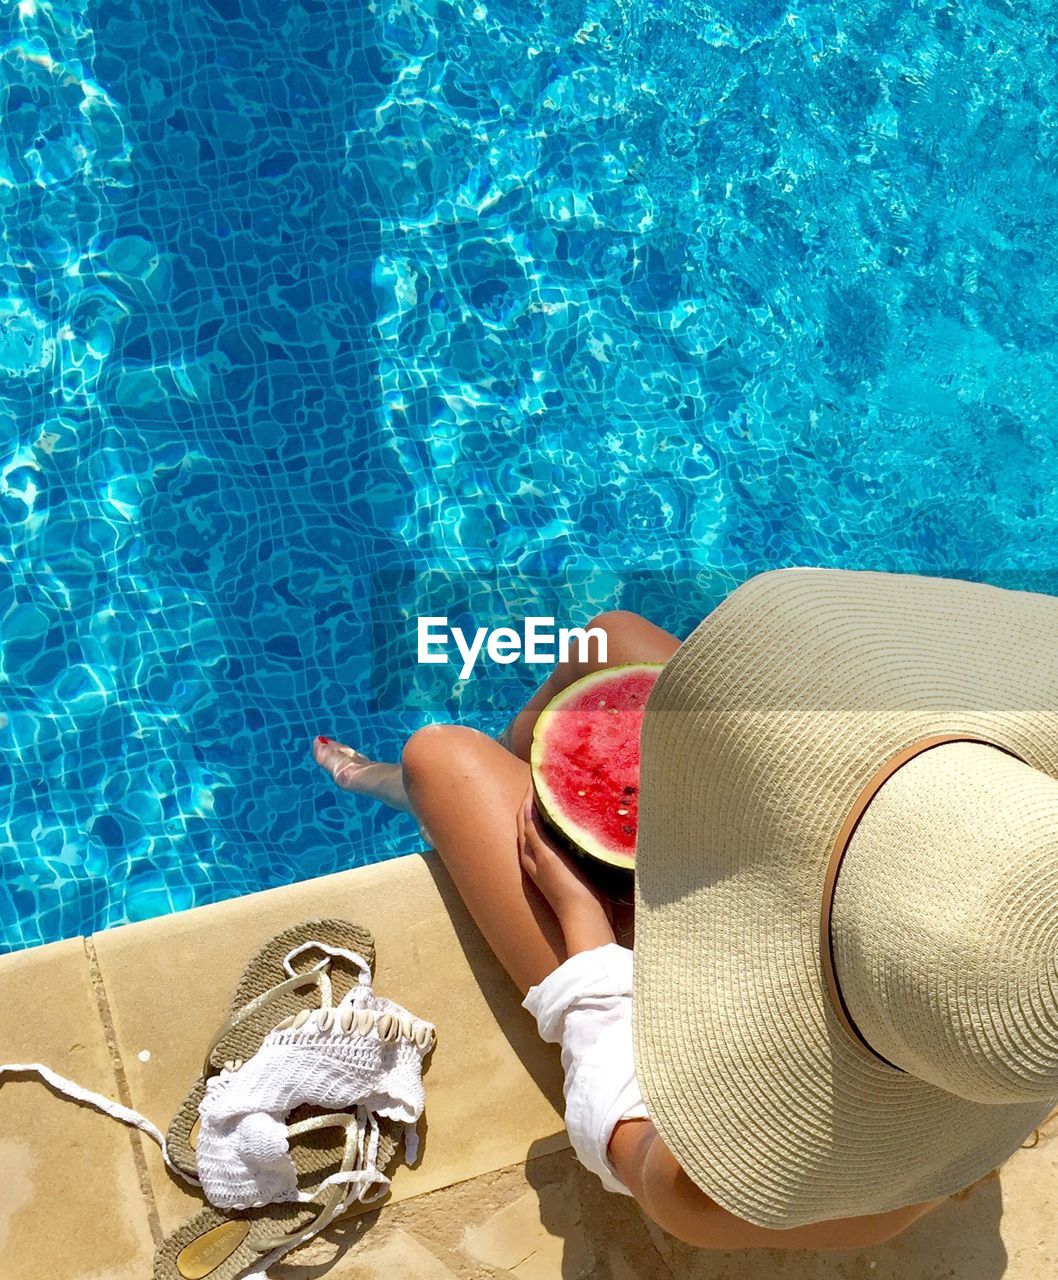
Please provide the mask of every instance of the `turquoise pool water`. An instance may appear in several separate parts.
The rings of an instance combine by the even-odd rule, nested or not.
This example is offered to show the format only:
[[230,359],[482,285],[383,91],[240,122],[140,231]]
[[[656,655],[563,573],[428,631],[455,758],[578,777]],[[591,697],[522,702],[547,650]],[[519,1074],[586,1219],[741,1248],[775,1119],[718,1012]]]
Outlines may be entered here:
[[738,581],[762,567],[803,563],[935,572],[1051,590],[1058,511],[1054,415],[1058,397],[1058,44],[1051,7],[1038,3],[592,3],[206,0],[4,1],[0,5],[0,520],[0,949],[31,945],[417,849],[414,822],[328,788],[307,754],[319,731],[395,759],[408,732],[431,719],[459,719],[495,733],[540,677],[535,668],[415,666],[414,618],[424,612],[479,626],[546,612],[571,625],[608,606],[637,609],[682,635]]

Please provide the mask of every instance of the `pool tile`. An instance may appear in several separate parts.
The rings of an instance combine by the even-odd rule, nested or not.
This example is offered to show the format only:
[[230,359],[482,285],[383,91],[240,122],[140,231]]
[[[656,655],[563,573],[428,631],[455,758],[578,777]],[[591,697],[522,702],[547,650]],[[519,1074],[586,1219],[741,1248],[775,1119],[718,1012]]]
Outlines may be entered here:
[[[226,1016],[230,998],[246,961],[267,937],[300,920],[328,914],[367,924],[376,938],[376,990],[435,1023],[438,1040],[425,1072],[426,1110],[420,1123],[421,1157],[417,1168],[398,1166],[393,1177],[393,1202],[525,1160],[531,1146],[536,1154],[569,1146],[563,1120],[562,1075],[558,1052],[541,1040],[515,989],[481,936],[435,854],[416,854],[98,934],[93,938],[134,1105],[164,1131],[199,1069],[205,1049]],[[155,1144],[142,1140],[163,1227],[168,1232],[196,1209],[199,1201],[166,1172]]]
[[[131,1131],[93,1110],[62,1099],[31,1076],[0,1081],[0,1273],[4,1280],[138,1280],[149,1275],[154,1248],[149,1203],[142,1192]],[[39,1062],[83,1086],[117,1100],[120,1094],[83,939],[76,939],[0,957],[0,1057],[4,1061]]]

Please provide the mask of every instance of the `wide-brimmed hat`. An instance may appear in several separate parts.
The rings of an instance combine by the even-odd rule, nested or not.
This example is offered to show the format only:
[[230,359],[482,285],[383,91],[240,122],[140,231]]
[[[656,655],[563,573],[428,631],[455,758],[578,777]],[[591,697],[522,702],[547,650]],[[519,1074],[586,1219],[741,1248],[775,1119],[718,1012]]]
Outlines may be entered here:
[[959,1191],[1009,1158],[1058,1104],[1058,598],[949,579],[823,569],[784,569],[750,578],[700,623],[665,667],[649,699],[642,731],[640,805],[636,855],[633,1029],[636,1072],[655,1128],[689,1177],[723,1208],[754,1224],[772,1229],[880,1212]]

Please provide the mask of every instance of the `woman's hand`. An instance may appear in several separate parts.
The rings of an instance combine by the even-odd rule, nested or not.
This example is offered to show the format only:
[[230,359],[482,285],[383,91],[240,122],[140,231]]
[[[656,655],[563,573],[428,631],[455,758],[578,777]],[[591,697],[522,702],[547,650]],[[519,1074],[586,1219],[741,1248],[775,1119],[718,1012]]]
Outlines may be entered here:
[[609,897],[594,885],[570,855],[563,851],[537,824],[531,781],[517,816],[519,857],[522,867],[548,900],[564,927],[567,921],[601,912],[612,927],[612,907]]

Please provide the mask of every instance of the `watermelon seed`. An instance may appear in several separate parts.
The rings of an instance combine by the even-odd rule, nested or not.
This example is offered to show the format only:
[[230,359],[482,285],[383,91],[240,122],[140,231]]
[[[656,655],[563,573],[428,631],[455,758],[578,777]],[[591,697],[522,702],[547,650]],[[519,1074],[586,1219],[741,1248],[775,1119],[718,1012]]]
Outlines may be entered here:
[[600,708],[602,708],[606,707],[606,701],[604,700],[600,700],[599,704],[598,704]]
[[618,808],[617,812],[619,816],[625,816],[628,812],[628,808]]
[[626,786],[624,789],[624,794],[629,795],[634,793],[635,789],[633,786]]
[[586,795],[586,791],[582,790],[577,791],[578,796],[584,796]]
[[627,835],[633,835],[633,827],[629,824],[623,824],[622,829],[623,833]]

